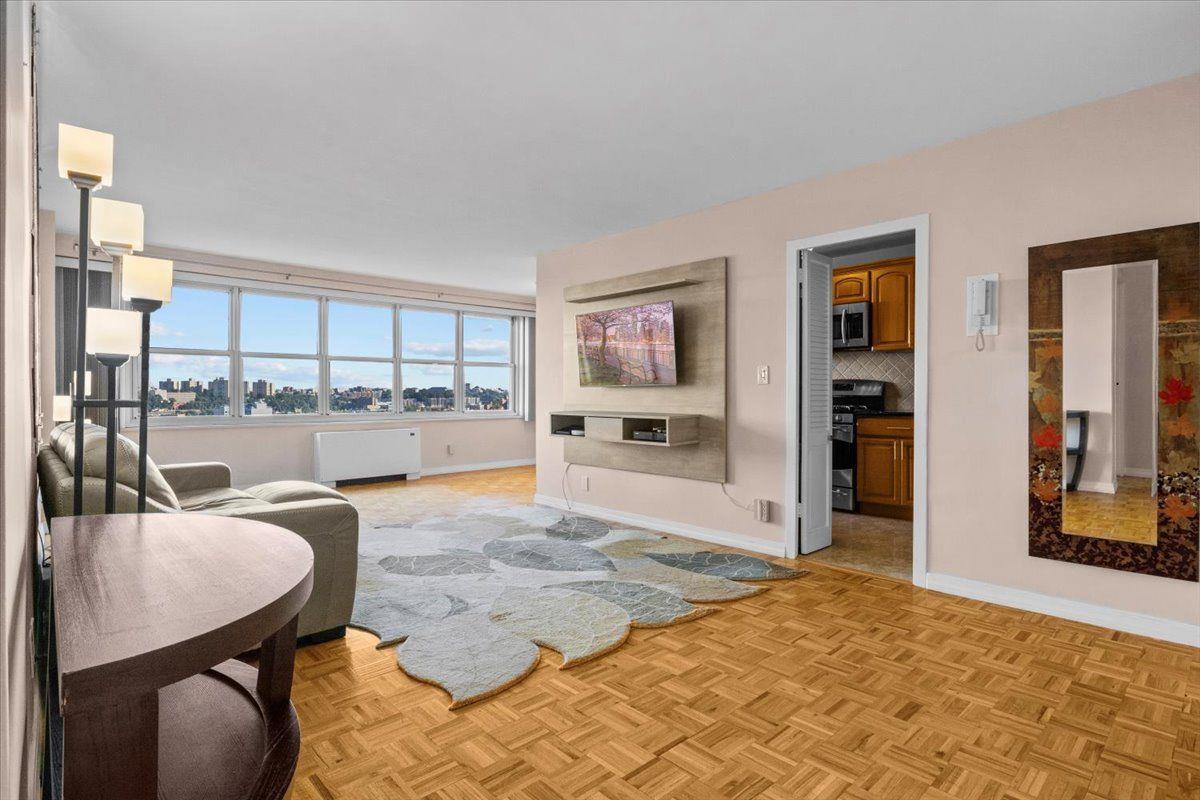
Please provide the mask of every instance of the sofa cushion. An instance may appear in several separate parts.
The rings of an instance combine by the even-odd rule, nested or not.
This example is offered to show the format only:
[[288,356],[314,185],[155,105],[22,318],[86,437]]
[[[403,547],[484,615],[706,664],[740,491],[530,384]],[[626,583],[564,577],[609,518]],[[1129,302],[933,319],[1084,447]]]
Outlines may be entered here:
[[269,504],[241,490],[224,487],[202,489],[179,493],[178,498],[183,510],[189,512],[196,512],[233,509],[269,508]]
[[346,500],[345,496],[335,490],[313,482],[293,480],[284,480],[265,483],[250,487],[246,491],[251,495],[269,503],[281,503],[304,500],[325,499]]
[[[84,427],[84,476],[106,478],[106,429],[87,422]],[[139,448],[137,444],[123,435],[117,434],[115,441],[116,482],[136,490],[137,485]],[[147,456],[146,496],[162,505],[178,511],[181,507],[180,502],[152,459]],[[51,447],[74,475],[74,422],[66,422],[55,427],[50,436]]]

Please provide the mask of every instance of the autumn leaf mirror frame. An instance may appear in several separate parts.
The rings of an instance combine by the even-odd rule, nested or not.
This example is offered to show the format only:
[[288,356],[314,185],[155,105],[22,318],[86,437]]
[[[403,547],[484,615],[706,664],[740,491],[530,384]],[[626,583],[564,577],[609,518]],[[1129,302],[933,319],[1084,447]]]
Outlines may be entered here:
[[[1187,224],[1029,248],[1029,556],[1045,558],[1195,582],[1200,580],[1200,430],[1200,223]],[[1149,545],[1062,532],[1064,458],[1063,454],[1062,361],[1063,346],[1062,275],[1068,270],[1146,261],[1158,262],[1158,432],[1156,476],[1157,543]]]

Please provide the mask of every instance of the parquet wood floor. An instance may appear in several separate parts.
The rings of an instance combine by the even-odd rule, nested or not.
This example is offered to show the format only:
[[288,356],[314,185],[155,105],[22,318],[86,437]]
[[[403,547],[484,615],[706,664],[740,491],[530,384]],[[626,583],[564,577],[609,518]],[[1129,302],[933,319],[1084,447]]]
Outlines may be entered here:
[[[776,582],[760,596],[725,604],[718,613],[670,628],[634,630],[631,642],[611,655],[563,672],[551,652],[528,680],[488,700],[451,713],[445,693],[400,673],[391,650],[376,651],[374,636],[351,630],[346,639],[300,650],[293,696],[304,733],[291,800],[381,800],[421,798],[448,800],[585,798],[589,800],[781,800],[785,798],[921,800],[1179,800],[1200,798],[1200,650],[917,589],[909,584],[804,562],[812,575],[798,581]],[[504,470],[352,491],[404,493],[405,502],[427,502],[416,495],[437,494],[440,502],[464,501],[493,488],[532,500],[532,470]]]
[[1064,532],[1093,537],[1153,545],[1157,542],[1158,507],[1157,500],[1151,492],[1152,484],[1151,479],[1120,476],[1115,494],[1081,491],[1065,492],[1063,496],[1062,528]]

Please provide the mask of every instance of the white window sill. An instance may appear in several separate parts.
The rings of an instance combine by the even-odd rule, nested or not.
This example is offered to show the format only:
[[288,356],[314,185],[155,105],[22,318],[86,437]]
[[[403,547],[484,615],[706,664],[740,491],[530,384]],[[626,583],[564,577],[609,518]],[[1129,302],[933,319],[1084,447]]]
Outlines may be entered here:
[[[343,415],[276,415],[262,418],[248,417],[194,417],[176,418],[162,417],[150,418],[147,425],[151,429],[167,430],[182,429],[243,428],[264,428],[282,426],[310,426],[315,427],[357,425],[406,425],[454,421],[472,421],[523,420],[522,414],[514,413],[448,413],[439,415]],[[123,430],[137,432],[138,421],[135,417]]]

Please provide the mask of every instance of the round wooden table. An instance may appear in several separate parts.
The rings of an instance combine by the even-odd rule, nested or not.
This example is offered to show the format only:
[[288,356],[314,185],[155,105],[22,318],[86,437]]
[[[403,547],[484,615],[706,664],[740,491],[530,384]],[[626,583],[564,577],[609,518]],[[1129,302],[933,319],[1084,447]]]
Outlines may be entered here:
[[[266,523],[198,514],[130,514],[57,518],[52,525],[53,582],[60,699],[64,728],[63,797],[67,800],[193,800],[283,798],[291,781],[299,752],[300,732],[290,695],[298,613],[311,593],[313,556],[310,546],[296,534]],[[261,645],[258,669],[230,659]]]

